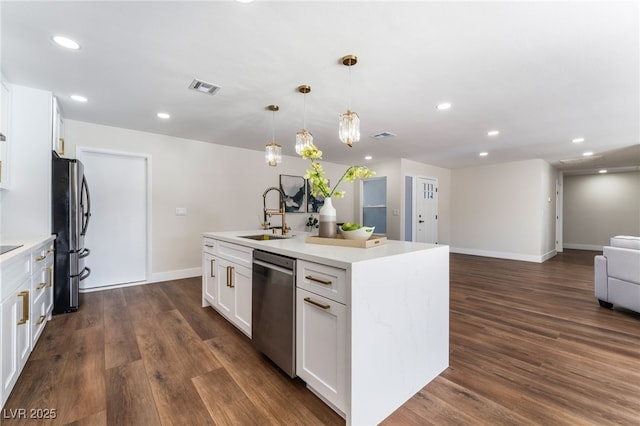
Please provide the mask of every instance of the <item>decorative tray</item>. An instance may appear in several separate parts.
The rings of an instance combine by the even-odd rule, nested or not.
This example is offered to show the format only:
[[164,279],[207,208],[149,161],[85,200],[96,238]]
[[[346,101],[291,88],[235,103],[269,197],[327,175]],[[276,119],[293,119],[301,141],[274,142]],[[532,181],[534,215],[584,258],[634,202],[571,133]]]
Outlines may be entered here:
[[330,245],[347,247],[364,248],[369,248],[386,244],[387,239],[385,236],[373,234],[368,240],[345,240],[341,234],[337,234],[336,238],[323,238],[316,236],[308,236],[304,239],[306,243]]

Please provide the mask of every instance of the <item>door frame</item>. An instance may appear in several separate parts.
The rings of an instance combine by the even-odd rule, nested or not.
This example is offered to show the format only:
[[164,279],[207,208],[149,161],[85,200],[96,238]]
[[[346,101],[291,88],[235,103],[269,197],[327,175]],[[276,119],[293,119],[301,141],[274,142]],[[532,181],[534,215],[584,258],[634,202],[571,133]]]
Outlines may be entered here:
[[[148,283],[149,279],[152,275],[152,247],[151,242],[152,220],[152,178],[151,174],[152,166],[151,154],[139,153],[125,151],[96,148],[80,146],[76,146],[76,158],[81,161],[83,154],[87,153],[100,155],[119,156],[138,158],[145,160],[146,207],[145,246],[145,279],[143,282],[129,283],[111,286],[107,288],[117,288]],[[81,290],[82,293],[105,290],[104,286],[93,289],[85,289]],[[89,181],[89,188],[92,183]]]
[[[407,205],[407,201],[405,198],[407,194],[405,186],[406,178],[409,177],[412,181],[412,191],[410,192],[411,200],[411,218],[412,232],[411,241],[415,242],[417,239],[417,228],[415,225],[417,218],[417,193],[418,189],[417,184],[417,180],[421,178],[435,181],[436,192],[435,199],[436,218],[438,216],[439,208],[438,178],[419,175],[406,174],[403,176],[402,185],[403,186],[402,195],[403,199],[402,202],[403,207]],[[401,217],[402,227],[401,225],[403,239],[406,232],[407,223],[403,214]],[[435,219],[435,239],[437,245],[438,237],[438,218]]]

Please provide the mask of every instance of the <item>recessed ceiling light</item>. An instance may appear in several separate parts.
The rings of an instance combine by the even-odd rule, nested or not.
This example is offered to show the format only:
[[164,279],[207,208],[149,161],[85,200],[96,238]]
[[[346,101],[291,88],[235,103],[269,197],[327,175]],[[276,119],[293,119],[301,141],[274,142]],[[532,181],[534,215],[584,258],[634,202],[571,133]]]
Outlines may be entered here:
[[255,0],[236,0],[236,2],[241,3],[246,3],[244,4],[251,3]]
[[583,138],[576,138],[572,139],[572,142],[575,143],[580,143],[584,142],[585,139]]
[[479,155],[480,157],[484,157],[488,156],[488,152],[480,152]]
[[447,102],[446,103],[442,103],[438,105],[437,104],[437,109],[442,110],[447,110],[451,108],[452,104]]
[[585,153],[584,151],[583,156],[587,157],[589,156],[593,156],[594,153],[590,151],[586,152]]
[[84,103],[85,102],[89,101],[88,100],[86,97],[79,95],[74,95],[76,94],[72,95],[71,94],[70,98],[75,101]]
[[492,130],[487,133],[488,136],[495,136],[501,133],[499,132],[501,131],[496,130]]
[[157,113],[157,117],[163,119],[168,119],[170,118],[170,114],[162,112],[158,112],[160,113]]
[[603,169],[599,170],[600,175],[601,174],[604,174],[608,172],[608,170],[604,169]]
[[53,35],[52,40],[59,45],[66,48],[76,50],[80,48],[80,45],[75,41],[66,37],[62,36],[54,36]]
[[372,158],[372,156],[370,155],[368,155],[364,157],[366,161],[367,160],[371,160]]

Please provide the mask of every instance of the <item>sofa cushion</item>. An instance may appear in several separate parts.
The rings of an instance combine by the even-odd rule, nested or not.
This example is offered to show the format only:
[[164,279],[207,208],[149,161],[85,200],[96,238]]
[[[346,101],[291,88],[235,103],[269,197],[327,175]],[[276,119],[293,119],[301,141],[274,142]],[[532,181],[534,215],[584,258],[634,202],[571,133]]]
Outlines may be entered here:
[[640,237],[628,236],[616,236],[611,238],[610,243],[611,246],[616,247],[633,249],[640,250]]
[[628,281],[637,285],[640,285],[640,250],[607,246],[603,247],[603,254],[607,259],[607,272],[609,277],[613,277],[621,280]]

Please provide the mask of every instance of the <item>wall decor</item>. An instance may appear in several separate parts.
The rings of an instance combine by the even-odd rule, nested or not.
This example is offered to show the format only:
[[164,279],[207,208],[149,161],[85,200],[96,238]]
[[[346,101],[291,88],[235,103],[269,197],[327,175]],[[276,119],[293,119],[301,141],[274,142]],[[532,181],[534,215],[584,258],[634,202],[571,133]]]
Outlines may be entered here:
[[[324,198],[321,194],[316,197],[311,194],[311,183],[307,178],[306,182],[307,192],[307,213],[318,213],[320,209],[324,204]],[[330,184],[328,181],[327,185],[329,186]]]
[[306,191],[305,179],[301,176],[284,175],[280,175],[280,188],[284,195],[285,209],[286,213],[305,213],[306,211],[305,207]]

